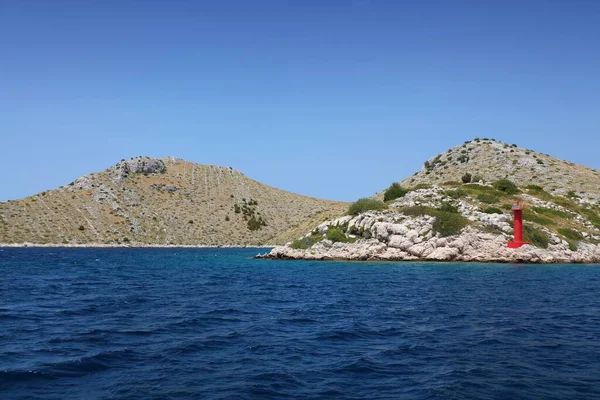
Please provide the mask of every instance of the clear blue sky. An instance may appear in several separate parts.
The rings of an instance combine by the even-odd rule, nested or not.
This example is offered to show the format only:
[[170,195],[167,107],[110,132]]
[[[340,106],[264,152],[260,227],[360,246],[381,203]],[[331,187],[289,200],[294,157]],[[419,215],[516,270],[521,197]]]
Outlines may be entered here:
[[0,0],[0,201],[20,198],[65,184],[86,173],[104,170],[121,159],[139,155],[180,157],[193,162],[232,166],[254,179],[290,191],[323,198],[351,201],[374,193],[420,169],[427,158],[476,136],[493,138],[600,169],[600,0],[498,1],[291,0],[255,1]]

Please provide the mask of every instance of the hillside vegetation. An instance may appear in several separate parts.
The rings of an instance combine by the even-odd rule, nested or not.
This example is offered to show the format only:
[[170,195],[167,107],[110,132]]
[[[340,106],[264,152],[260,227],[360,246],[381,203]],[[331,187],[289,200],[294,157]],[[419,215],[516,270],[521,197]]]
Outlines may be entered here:
[[283,243],[287,232],[307,223],[316,224],[343,214],[348,204],[322,200],[294,194],[265,185],[246,177],[242,173],[231,168],[197,164],[174,158],[157,159],[145,157],[138,157],[128,160],[123,160],[105,171],[86,175],[58,189],[44,192],[19,200],[0,203],[0,243],[40,243],[74,244],[89,243],[118,244],[135,243],[197,245],[254,245]]
[[[586,262],[600,260],[600,172],[548,156],[489,139],[476,139],[453,148],[426,161],[422,170],[405,180],[393,183],[390,187],[369,199],[359,199],[347,209],[345,216],[320,225],[304,236],[296,239],[283,248],[274,249],[270,256],[280,258],[406,259],[553,262],[567,261]],[[524,215],[524,239],[532,244],[519,250],[507,249],[506,244],[513,236],[512,207],[517,201],[526,204]]]
[[425,161],[422,169],[400,183],[403,187],[413,187],[420,184],[441,184],[449,182],[462,182],[462,178],[469,173],[471,177],[470,182],[480,182],[489,183],[506,177],[520,187],[531,185],[539,186],[545,191],[553,195],[571,196],[575,195],[582,198],[596,201],[600,200],[600,171],[558,159],[549,155],[536,152],[532,150],[520,148],[515,144],[504,143],[493,139],[483,139],[477,138],[454,147]]

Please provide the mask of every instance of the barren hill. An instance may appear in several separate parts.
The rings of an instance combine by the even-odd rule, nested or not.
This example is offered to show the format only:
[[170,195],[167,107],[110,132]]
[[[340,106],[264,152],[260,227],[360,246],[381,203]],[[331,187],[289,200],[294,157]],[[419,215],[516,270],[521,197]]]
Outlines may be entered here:
[[271,244],[295,226],[318,223],[341,214],[348,204],[317,199],[291,193],[265,185],[246,177],[242,173],[231,168],[197,164],[174,158],[153,159],[145,156],[122,161],[102,172],[86,175],[61,188],[44,192],[19,200],[0,203],[0,243],[103,243],[107,244],[130,243],[196,245],[218,245]]

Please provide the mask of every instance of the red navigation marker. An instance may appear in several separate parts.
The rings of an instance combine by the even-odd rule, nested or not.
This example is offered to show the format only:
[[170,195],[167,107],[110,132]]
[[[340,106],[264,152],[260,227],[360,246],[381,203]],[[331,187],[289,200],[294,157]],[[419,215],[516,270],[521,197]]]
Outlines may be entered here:
[[525,244],[529,244],[529,242],[524,242],[522,233],[523,223],[522,211],[524,210],[525,206],[524,202],[518,200],[512,208],[514,216],[514,241],[509,241],[507,246],[510,248],[519,248]]

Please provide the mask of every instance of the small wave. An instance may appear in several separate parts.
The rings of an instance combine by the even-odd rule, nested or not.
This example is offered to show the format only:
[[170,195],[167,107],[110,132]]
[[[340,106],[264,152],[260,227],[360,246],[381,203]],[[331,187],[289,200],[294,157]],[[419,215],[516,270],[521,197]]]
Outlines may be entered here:
[[40,321],[40,318],[32,316],[22,315],[18,315],[5,313],[1,313],[3,314],[0,314],[0,321],[19,320],[25,320]]
[[401,372],[404,373],[408,368],[404,365],[400,365],[380,364],[366,357],[362,357],[357,360],[343,366],[335,371],[336,373],[366,374],[389,375],[396,375]]
[[44,372],[38,371],[27,371],[9,370],[0,371],[0,388],[7,387],[13,384],[21,383],[25,382],[29,382],[41,379],[51,379],[52,377],[48,374]]
[[75,378],[102,371],[109,369],[114,364],[121,363],[125,360],[133,358],[135,354],[132,350],[124,349],[125,350],[108,351],[99,353],[89,357],[83,357],[79,359],[50,364],[45,364],[38,370],[18,371],[20,370],[10,370],[0,371],[0,381],[3,385],[8,386],[15,383],[29,382],[42,379]]
[[212,325],[219,324],[237,322],[241,322],[242,320],[238,318],[211,317],[199,317],[197,318],[192,318],[186,319],[176,322],[169,324],[169,328],[179,327],[182,328],[192,328],[212,326]]
[[88,314],[96,312],[98,309],[98,307],[94,305],[92,305],[79,309],[70,309],[62,310],[58,312],[59,315],[68,316],[84,316]]
[[310,318],[290,318],[286,319],[282,319],[279,321],[283,323],[296,324],[310,324],[319,322],[315,320]]
[[232,308],[228,308],[230,309],[214,309],[210,311],[204,313],[205,315],[218,314],[233,314],[242,313],[242,311]]
[[286,388],[292,388],[301,387],[303,383],[291,375],[286,373],[270,372],[264,372],[266,373],[261,373],[252,377],[251,380],[255,382],[263,382],[267,383],[269,387]]
[[335,329],[321,333],[317,338],[319,340],[348,341],[359,339],[366,339],[380,337],[396,336],[402,333],[402,331],[396,328],[388,328],[381,330],[372,329],[363,324],[354,324],[353,326],[346,329]]
[[482,341],[477,342],[477,345],[496,345],[505,344],[502,341],[495,338],[487,338],[485,339],[480,340]]
[[118,334],[137,336],[149,336],[156,332],[153,330],[147,330],[139,329],[137,330],[119,330],[114,332]]

